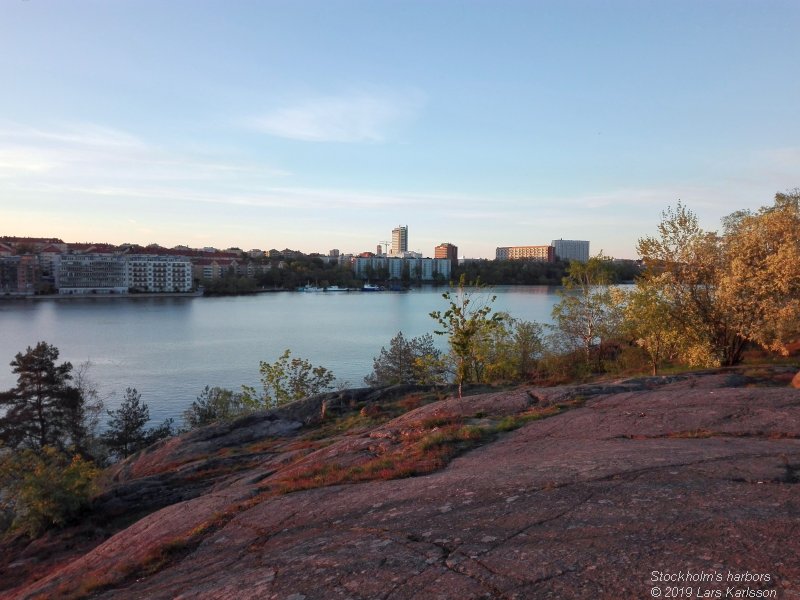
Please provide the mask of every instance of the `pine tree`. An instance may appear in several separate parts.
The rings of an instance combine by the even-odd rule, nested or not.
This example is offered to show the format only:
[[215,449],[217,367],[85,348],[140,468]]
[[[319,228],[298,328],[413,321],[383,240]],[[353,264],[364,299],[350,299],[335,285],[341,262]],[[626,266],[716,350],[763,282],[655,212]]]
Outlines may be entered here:
[[25,353],[18,353],[11,364],[13,371],[18,377],[16,387],[0,395],[0,408],[5,409],[0,421],[0,441],[11,448],[27,448],[39,451],[47,445],[63,449],[68,445],[75,430],[73,420],[79,416],[83,399],[80,390],[70,385],[72,366],[68,361],[57,366],[58,348],[41,341],[34,348],[28,347]]

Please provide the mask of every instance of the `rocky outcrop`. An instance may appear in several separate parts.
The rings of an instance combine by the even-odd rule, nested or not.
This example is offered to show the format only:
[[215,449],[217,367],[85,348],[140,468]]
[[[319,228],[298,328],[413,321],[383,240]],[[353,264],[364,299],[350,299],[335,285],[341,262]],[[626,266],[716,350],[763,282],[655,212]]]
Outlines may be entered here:
[[[26,581],[2,593],[3,597],[190,598],[360,599],[461,598],[641,598],[667,594],[668,586],[725,593],[743,590],[785,598],[800,596],[800,495],[800,391],[788,387],[788,370],[753,373],[742,369],[556,388],[529,388],[434,401],[413,390],[367,402],[368,394],[341,398],[336,418],[316,419],[325,399],[191,433],[153,448],[110,472],[106,494],[98,500],[98,511],[117,494],[118,506],[130,506],[155,493],[171,500],[84,554],[63,559],[47,571],[31,569]],[[462,453],[441,469],[420,467],[421,449],[436,451],[452,441]],[[393,479],[391,472],[370,469],[379,461],[398,466],[400,456],[416,460],[417,476]],[[360,408],[377,405],[385,418]]]

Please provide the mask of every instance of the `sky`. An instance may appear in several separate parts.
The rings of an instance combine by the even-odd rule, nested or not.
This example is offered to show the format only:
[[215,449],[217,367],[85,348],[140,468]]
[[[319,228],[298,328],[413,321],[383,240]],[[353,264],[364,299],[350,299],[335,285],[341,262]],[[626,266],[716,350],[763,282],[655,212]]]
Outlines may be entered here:
[[502,0],[261,0],[0,0],[0,235],[59,237],[67,241],[283,249],[328,253],[374,251],[398,225],[408,225],[410,248],[431,257],[437,243],[457,244],[460,257],[494,257],[496,246],[548,244],[557,238],[590,240],[592,253],[636,259],[636,239],[654,234],[663,210],[680,201],[696,213],[705,229],[719,229],[719,218],[736,210],[769,204],[776,192],[800,187],[800,60],[796,42],[800,2],[763,0],[506,1]]

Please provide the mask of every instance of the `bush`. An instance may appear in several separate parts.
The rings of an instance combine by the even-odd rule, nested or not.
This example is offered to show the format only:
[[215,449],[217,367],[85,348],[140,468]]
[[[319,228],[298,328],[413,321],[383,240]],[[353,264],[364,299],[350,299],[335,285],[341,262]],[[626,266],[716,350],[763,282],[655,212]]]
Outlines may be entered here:
[[99,472],[95,465],[77,455],[70,459],[51,446],[46,446],[39,452],[28,450],[8,452],[0,457],[0,508],[6,515],[12,529],[20,530],[33,538],[50,528],[66,525],[82,512],[89,504],[90,497],[95,490],[95,480]]
[[291,351],[287,348],[278,360],[273,363],[260,362],[261,381],[264,393],[260,396],[254,388],[247,386],[242,386],[243,402],[249,406],[261,408],[273,408],[329,390],[335,380],[334,373],[321,366],[313,366],[308,360],[291,356]]
[[252,405],[247,403],[244,395],[224,388],[206,386],[199,396],[183,414],[186,428],[191,429],[204,426],[212,423],[230,421],[255,409]]
[[409,340],[404,337],[402,332],[398,332],[390,342],[389,349],[382,347],[379,356],[373,359],[373,372],[364,378],[368,386],[382,386],[398,384],[431,384],[444,383],[445,379],[444,368],[444,363],[441,351],[435,348],[433,338],[429,333]]

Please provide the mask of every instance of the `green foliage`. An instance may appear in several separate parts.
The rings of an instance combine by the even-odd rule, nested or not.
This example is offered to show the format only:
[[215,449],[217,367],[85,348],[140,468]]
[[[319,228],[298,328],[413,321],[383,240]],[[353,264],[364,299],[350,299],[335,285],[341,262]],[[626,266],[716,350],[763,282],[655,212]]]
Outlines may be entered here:
[[[477,292],[468,288],[465,277],[462,275],[457,288],[444,293],[442,297],[450,304],[446,311],[434,311],[429,314],[442,328],[434,332],[438,335],[447,335],[455,365],[455,374],[460,399],[462,396],[462,387],[464,382],[479,381],[482,368],[478,352],[478,343],[481,337],[502,320],[502,316],[497,313],[493,314],[491,305],[497,297]],[[475,287],[480,289],[480,283],[476,282]]]
[[199,396],[183,414],[186,427],[191,429],[217,422],[224,422],[231,421],[255,409],[252,403],[248,403],[244,394],[223,388],[206,386]]
[[466,281],[481,281],[489,285],[559,285],[566,272],[568,265],[565,261],[550,263],[527,260],[480,260],[478,261],[471,261],[459,267],[452,276],[459,279],[463,276]]
[[49,445],[65,450],[69,445],[82,443],[85,436],[83,419],[84,415],[84,399],[80,389],[72,385],[72,365],[68,362],[56,364],[59,354],[58,348],[40,341],[34,348],[28,347],[25,353],[18,353],[10,364],[17,377],[17,387],[0,394],[0,408],[5,412],[0,419],[0,440],[9,447],[39,449]]
[[670,312],[669,305],[659,289],[646,280],[642,280],[628,297],[622,328],[624,335],[634,340],[636,344],[644,350],[648,356],[652,375],[657,375],[659,367],[667,360],[676,358],[687,342],[679,330],[670,319],[664,319]]
[[[336,262],[325,261],[318,257],[306,256],[301,256],[280,261],[271,261],[271,268],[265,272],[256,275],[256,279],[259,285],[263,287],[294,289],[309,282],[315,283],[320,286],[360,287],[361,283],[354,279],[353,272],[349,265],[340,265]],[[383,278],[388,278],[388,271]]]
[[443,383],[445,379],[443,358],[441,351],[435,348],[432,336],[428,334],[408,340],[403,335],[401,331],[390,342],[389,349],[382,347],[379,356],[373,359],[373,371],[364,379],[369,386],[381,386],[397,384],[430,384]]
[[150,419],[148,404],[141,402],[141,394],[134,388],[127,388],[123,402],[117,410],[108,412],[109,417],[108,429],[103,435],[103,440],[112,454],[120,458],[125,458],[158,441],[174,434],[172,419],[168,419],[160,425],[149,430],[144,427]]
[[250,277],[238,276],[234,274],[227,274],[226,276],[218,279],[205,279],[200,281],[200,285],[204,288],[204,295],[211,296],[233,295],[254,293],[258,288],[256,280]]
[[259,397],[255,389],[243,385],[243,398],[244,402],[269,408],[280,406],[330,389],[335,379],[334,374],[326,368],[319,366],[313,366],[307,359],[291,358],[291,351],[287,348],[278,360],[273,363],[260,362],[261,381],[264,393]]
[[4,490],[0,495],[0,510],[10,517],[11,527],[26,533],[31,537],[36,537],[48,528],[66,525],[88,506],[90,497],[95,490],[95,480],[99,472],[93,464],[77,455],[70,459],[53,447],[46,446],[36,451],[28,449],[0,454],[0,489]]
[[[592,258],[586,263],[571,261],[567,276],[564,280],[565,291],[558,291],[561,299],[553,308],[552,313],[555,331],[562,337],[561,341],[567,351],[579,348],[583,350],[585,361],[589,364],[593,348],[600,348],[604,342],[617,336],[622,316],[622,309],[624,305],[624,294],[618,289],[611,287],[612,273],[609,261],[601,254]],[[599,359],[600,353],[596,351],[595,356]]]

